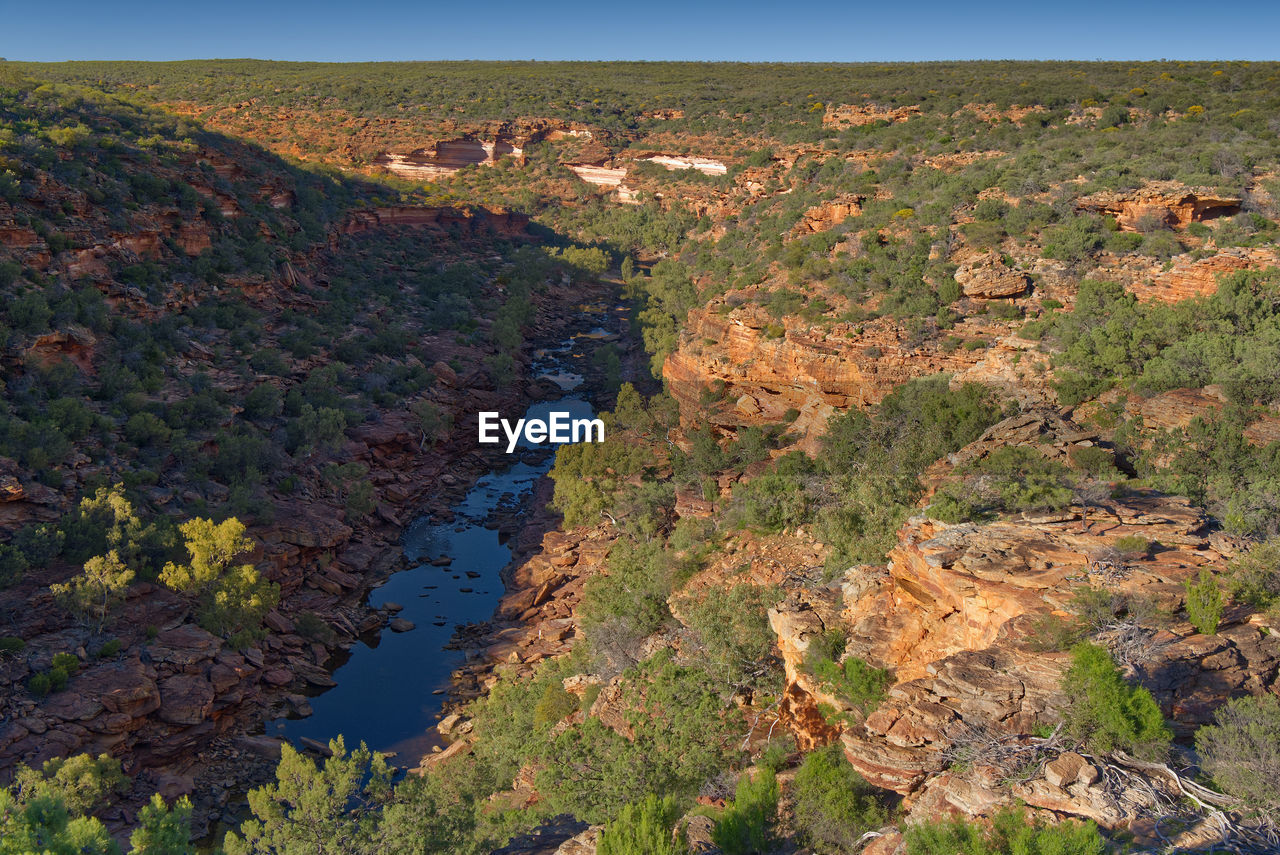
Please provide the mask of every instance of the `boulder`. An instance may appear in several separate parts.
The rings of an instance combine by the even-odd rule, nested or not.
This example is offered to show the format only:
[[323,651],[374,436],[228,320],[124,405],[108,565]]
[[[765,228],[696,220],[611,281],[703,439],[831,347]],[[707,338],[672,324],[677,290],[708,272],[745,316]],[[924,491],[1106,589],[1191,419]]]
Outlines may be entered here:
[[210,716],[215,696],[214,687],[201,676],[189,674],[180,674],[163,680],[159,685],[161,703],[158,714],[162,720],[172,724],[195,725],[205,721]]

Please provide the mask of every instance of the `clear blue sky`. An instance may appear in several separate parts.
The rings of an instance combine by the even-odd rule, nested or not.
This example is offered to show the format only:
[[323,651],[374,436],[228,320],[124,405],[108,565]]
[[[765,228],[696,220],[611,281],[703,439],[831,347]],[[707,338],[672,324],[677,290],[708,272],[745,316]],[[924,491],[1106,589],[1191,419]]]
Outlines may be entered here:
[[52,61],[67,59],[164,59],[249,57],[269,59],[344,61],[460,59],[649,59],[820,61],[867,61],[991,58],[1004,59],[1280,59],[1280,0],[1125,2],[1030,0],[1015,2],[813,0],[783,3],[647,0],[580,2],[573,0],[451,0],[311,0],[169,0],[0,0],[0,57]]

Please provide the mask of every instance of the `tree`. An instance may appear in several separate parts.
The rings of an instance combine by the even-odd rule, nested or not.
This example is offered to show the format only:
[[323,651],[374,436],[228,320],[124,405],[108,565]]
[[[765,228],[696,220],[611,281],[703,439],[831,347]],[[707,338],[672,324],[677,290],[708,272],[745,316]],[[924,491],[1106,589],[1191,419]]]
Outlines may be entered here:
[[845,758],[841,746],[837,743],[808,753],[795,776],[792,789],[793,813],[796,825],[807,842],[822,849],[830,848],[840,851],[853,851],[862,835],[889,823],[890,813],[881,794],[858,774]]
[[379,809],[390,798],[392,773],[383,755],[372,752],[363,744],[348,755],[341,736],[328,743],[332,754],[320,766],[287,744],[282,746],[282,755],[276,771],[276,782],[250,791],[249,802],[254,818],[242,823],[239,835],[231,831],[224,844],[227,855],[358,855],[377,852]]
[[42,796],[25,803],[16,801],[8,790],[0,790],[0,855],[118,855],[119,849],[99,819],[88,817],[71,817],[63,803],[52,797]]
[[[782,592],[776,587],[764,587],[743,583],[726,590],[708,588],[700,599],[686,598],[679,603],[679,609],[705,649],[705,655],[697,658],[716,676],[732,687],[755,684],[778,674],[775,636],[768,623],[767,609],[782,599]],[[777,690],[781,684],[770,687]]]
[[684,855],[686,848],[683,841],[672,829],[680,815],[680,810],[674,797],[669,795],[661,798],[650,793],[644,800],[624,806],[615,819],[607,823],[601,833],[597,846],[597,855]]
[[62,523],[65,540],[65,553],[73,561],[84,561],[110,550],[115,550],[125,564],[134,564],[146,540],[151,533],[124,493],[123,484],[117,484],[110,488],[99,488],[92,497],[84,497],[78,506]]
[[51,585],[51,590],[60,603],[84,621],[92,621],[95,631],[101,631],[113,606],[123,602],[128,587],[136,574],[125,566],[114,548],[105,555],[92,558],[85,563],[83,571],[68,582]]
[[1107,850],[1105,841],[1092,821],[1082,823],[1073,821],[1047,826],[1040,820],[1029,816],[1023,808],[1008,808],[993,816],[989,827],[977,822],[956,818],[923,822],[907,827],[905,837],[907,855],[1004,855],[1011,852],[1020,855],[1100,855]]
[[131,855],[196,855],[196,849],[191,843],[190,821],[192,812],[191,801],[184,795],[169,809],[159,794],[153,794],[150,802],[139,810],[139,826],[130,835]]
[[725,855],[748,855],[770,851],[773,826],[776,821],[780,791],[775,769],[765,767],[752,772],[744,772],[738,781],[734,799],[717,822],[712,833],[713,841]]
[[1206,569],[1201,569],[1198,581],[1185,580],[1186,608],[1188,619],[1197,631],[1206,635],[1216,634],[1221,618],[1223,607],[1223,598],[1214,576]]
[[1276,787],[1280,778],[1280,698],[1270,695],[1261,697],[1245,697],[1232,700],[1215,712],[1214,724],[1201,727],[1196,734],[1196,744],[1202,767],[1222,790],[1241,799],[1249,809],[1263,816],[1280,817],[1280,790]]
[[204,518],[191,519],[180,527],[190,559],[187,564],[167,563],[161,573],[161,581],[172,590],[194,594],[200,602],[200,622],[202,626],[229,639],[235,644],[245,643],[260,633],[262,620],[279,600],[279,586],[261,577],[252,564],[232,565],[236,558],[253,549],[253,542],[245,536],[245,525],[233,517],[219,524]]
[[42,798],[50,798],[72,813],[81,814],[89,812],[103,804],[113,795],[128,791],[128,781],[121,769],[120,761],[105,754],[94,757],[88,754],[80,754],[65,758],[54,758],[45,762],[39,771],[21,765],[15,773],[13,788],[19,803],[27,803]]
[[1129,686],[1111,655],[1106,649],[1090,643],[1081,643],[1072,649],[1073,663],[1066,675],[1063,686],[1068,702],[1064,715],[1064,734],[1095,754],[1103,754],[1119,749],[1156,761],[1166,755],[1172,735],[1165,724],[1163,716],[1151,693],[1142,686]]

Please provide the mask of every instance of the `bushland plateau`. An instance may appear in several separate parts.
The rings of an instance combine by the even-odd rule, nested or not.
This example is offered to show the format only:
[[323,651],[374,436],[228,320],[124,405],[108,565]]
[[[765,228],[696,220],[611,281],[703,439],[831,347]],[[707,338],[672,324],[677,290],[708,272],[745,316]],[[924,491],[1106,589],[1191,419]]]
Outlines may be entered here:
[[[654,63],[192,63],[0,63],[0,777],[0,852],[461,853],[908,852],[1278,851],[1280,691],[1280,64],[1239,62],[766,65]],[[405,565],[400,536],[415,518],[439,520],[502,455],[475,443],[479,411],[517,414],[557,389],[534,369],[540,353],[576,331],[586,305],[624,305],[629,323],[592,341],[578,371],[607,425],[605,442],[561,446],[547,482],[495,521],[515,554],[492,620],[458,626],[452,645],[466,650],[429,754],[388,758],[348,740],[283,742],[266,728],[322,702],[344,652],[409,624],[365,596]]]

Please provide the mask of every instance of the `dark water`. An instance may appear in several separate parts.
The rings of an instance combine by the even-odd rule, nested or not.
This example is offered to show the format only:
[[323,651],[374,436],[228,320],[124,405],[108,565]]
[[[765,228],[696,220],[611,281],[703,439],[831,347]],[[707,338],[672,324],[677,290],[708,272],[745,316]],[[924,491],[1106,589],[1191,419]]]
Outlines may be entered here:
[[[484,475],[453,509],[455,521],[436,525],[422,517],[408,527],[403,538],[406,558],[419,564],[395,575],[368,596],[373,607],[392,601],[404,607],[398,616],[416,624],[411,632],[397,633],[384,629],[374,647],[358,641],[347,660],[333,675],[338,685],[311,700],[314,714],[308,718],[275,722],[267,730],[292,739],[307,737],[325,742],[341,733],[350,748],[364,741],[374,750],[396,753],[396,765],[411,765],[442,741],[434,729],[453,671],[465,664],[464,652],[445,649],[457,625],[489,620],[505,590],[499,574],[511,559],[511,551],[497,531],[484,526],[496,509],[517,506],[555,461],[549,451],[543,455],[512,453],[511,464]],[[593,418],[590,404],[572,395],[555,401],[533,404],[524,418],[546,418],[551,411],[570,413],[572,418]],[[572,346],[546,353],[546,372],[571,374]],[[450,566],[431,566],[432,559],[453,558]],[[520,448],[532,448],[522,437]]]

